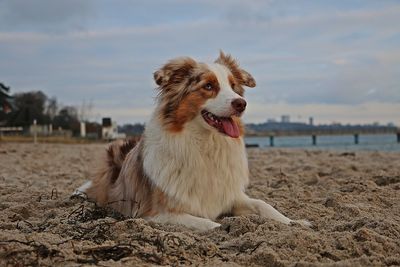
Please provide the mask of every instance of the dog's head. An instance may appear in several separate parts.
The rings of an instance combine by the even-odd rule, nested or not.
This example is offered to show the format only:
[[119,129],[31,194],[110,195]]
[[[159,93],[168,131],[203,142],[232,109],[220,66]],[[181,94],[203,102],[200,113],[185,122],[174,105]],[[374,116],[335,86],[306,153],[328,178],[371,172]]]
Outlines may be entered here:
[[245,110],[246,106],[246,102],[244,98],[244,86],[251,87],[255,87],[256,84],[254,78],[247,72],[239,67],[238,63],[230,56],[220,52],[219,58],[212,64],[199,63],[190,58],[179,58],[171,60],[160,69],[154,73],[154,78],[160,90],[159,96],[160,112],[159,116],[166,129],[173,132],[179,132],[183,130],[186,123],[200,116],[202,117],[202,125],[209,130],[215,130],[221,133],[235,138],[240,136],[243,132],[241,123],[239,118]]

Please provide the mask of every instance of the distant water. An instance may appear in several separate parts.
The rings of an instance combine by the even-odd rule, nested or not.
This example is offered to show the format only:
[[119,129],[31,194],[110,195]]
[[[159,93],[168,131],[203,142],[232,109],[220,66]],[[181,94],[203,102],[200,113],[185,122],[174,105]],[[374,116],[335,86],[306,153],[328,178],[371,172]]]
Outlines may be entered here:
[[[274,147],[281,148],[294,148],[317,149],[351,150],[384,151],[400,151],[400,144],[398,143],[396,134],[363,135],[359,134],[359,144],[354,144],[354,135],[333,135],[317,136],[317,145],[312,145],[312,136],[281,136],[283,137],[275,136],[274,139]],[[246,144],[257,144],[262,148],[270,148],[270,141],[269,137],[246,137],[245,140]]]

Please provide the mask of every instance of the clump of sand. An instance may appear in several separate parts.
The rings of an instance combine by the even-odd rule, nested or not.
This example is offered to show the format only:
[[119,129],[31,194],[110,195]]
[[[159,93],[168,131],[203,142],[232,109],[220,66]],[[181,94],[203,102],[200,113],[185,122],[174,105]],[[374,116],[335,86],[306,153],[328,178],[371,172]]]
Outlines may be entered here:
[[251,178],[248,194],[266,201],[293,219],[309,219],[315,226],[311,229],[296,225],[289,226],[253,215],[240,217],[225,217],[220,219],[221,227],[204,233],[195,232],[180,226],[162,225],[147,222],[141,219],[126,218],[109,209],[101,208],[83,198],[70,198],[70,193],[89,177],[105,145],[4,144],[0,143],[0,266],[43,266],[97,264],[104,266],[177,265],[215,265],[228,266],[237,265],[266,266],[383,266],[400,265],[400,153],[362,152],[351,153],[295,150],[268,150],[252,149],[248,150]]

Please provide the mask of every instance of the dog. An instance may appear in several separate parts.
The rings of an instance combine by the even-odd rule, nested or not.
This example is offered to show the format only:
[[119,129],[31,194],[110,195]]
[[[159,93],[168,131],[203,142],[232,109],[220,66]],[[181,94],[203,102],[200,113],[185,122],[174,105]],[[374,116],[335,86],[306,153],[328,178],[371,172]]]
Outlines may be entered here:
[[309,226],[308,222],[304,220],[294,221],[285,216],[264,201],[247,197],[245,190],[249,182],[249,172],[244,140],[244,128],[240,118],[246,108],[247,103],[244,97],[244,87],[255,87],[256,83],[251,74],[241,68],[235,58],[222,52],[213,64],[200,63],[189,57],[172,59],[153,74],[159,92],[155,109],[141,139],[137,141],[132,140],[116,141],[109,146],[102,168],[94,179],[77,189],[77,193],[84,193],[91,199],[103,206],[110,206],[126,216],[139,217],[158,223],[178,224],[202,231],[212,229],[221,226],[214,220],[223,214],[231,214],[236,216],[254,213],[287,224],[294,222]]

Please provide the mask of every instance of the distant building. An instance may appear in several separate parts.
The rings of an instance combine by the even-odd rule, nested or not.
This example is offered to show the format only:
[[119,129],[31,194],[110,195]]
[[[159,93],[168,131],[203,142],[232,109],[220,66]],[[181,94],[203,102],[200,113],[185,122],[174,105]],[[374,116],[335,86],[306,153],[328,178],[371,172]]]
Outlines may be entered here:
[[123,133],[118,133],[118,129],[117,124],[116,122],[111,120],[111,118],[107,117],[102,119],[102,139],[110,140],[122,138],[124,138],[127,136]]
[[288,115],[282,115],[281,118],[281,122],[284,123],[289,123],[290,121],[290,116]]
[[268,120],[267,118],[267,123],[275,123],[276,121],[276,119],[270,118]]
[[9,114],[14,108],[13,102],[13,98],[9,95],[10,88],[5,86],[4,84],[0,83],[0,126],[4,126],[7,122],[7,114]]
[[312,125],[314,124],[313,119],[313,117],[309,117],[309,125],[313,126]]

